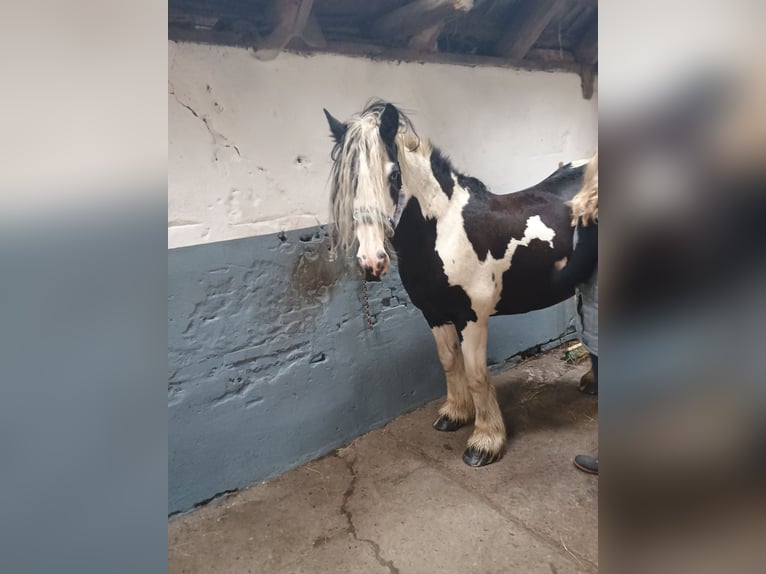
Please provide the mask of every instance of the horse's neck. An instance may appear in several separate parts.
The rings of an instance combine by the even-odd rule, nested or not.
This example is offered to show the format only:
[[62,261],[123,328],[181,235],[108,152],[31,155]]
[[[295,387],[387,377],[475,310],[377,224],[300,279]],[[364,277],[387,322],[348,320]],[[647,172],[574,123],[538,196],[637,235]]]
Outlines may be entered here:
[[418,200],[423,215],[432,219],[440,219],[448,210],[450,201],[435,178],[431,169],[430,158],[416,152],[406,152],[400,162],[402,173],[402,184],[408,200],[411,196]]

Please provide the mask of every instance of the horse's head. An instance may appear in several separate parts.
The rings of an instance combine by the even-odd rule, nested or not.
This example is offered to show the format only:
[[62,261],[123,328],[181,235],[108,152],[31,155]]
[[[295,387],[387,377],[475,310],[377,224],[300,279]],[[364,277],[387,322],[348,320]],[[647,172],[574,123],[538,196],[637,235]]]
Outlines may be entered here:
[[365,274],[366,280],[380,280],[387,272],[390,266],[389,243],[403,206],[401,173],[398,159],[397,138],[402,117],[396,107],[387,103],[376,101],[367,106],[364,111],[345,123],[336,119],[324,109],[335,143],[332,155],[334,161],[331,174],[331,211],[337,230],[337,243],[343,251],[348,251],[358,242],[357,259]]

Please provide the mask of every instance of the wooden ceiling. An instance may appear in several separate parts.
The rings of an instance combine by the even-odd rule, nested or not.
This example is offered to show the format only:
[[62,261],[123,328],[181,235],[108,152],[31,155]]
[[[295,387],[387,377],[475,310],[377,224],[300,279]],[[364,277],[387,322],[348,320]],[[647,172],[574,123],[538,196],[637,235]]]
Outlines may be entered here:
[[169,38],[173,40],[242,46],[254,49],[256,57],[272,60],[282,51],[339,53],[379,59],[509,67],[526,69],[577,72],[581,75],[584,98],[591,98],[598,64],[598,0],[169,0]]

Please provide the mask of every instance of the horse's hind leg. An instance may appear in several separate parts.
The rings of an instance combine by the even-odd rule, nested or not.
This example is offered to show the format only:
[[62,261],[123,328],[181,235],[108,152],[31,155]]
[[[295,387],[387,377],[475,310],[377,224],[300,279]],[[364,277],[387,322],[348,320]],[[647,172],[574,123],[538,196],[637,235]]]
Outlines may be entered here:
[[432,328],[440,360],[444,370],[447,384],[447,399],[439,410],[439,418],[432,424],[436,430],[449,432],[457,430],[472,420],[474,416],[474,409],[473,400],[466,382],[463,356],[456,329],[452,323]]
[[463,333],[463,341],[462,346],[468,387],[472,396],[475,409],[475,426],[473,434],[469,437],[466,450],[463,455],[464,462],[472,466],[484,466],[497,460],[502,456],[506,441],[506,430],[496,398],[494,387],[489,383],[486,362],[488,320],[481,320],[477,322],[469,322]]

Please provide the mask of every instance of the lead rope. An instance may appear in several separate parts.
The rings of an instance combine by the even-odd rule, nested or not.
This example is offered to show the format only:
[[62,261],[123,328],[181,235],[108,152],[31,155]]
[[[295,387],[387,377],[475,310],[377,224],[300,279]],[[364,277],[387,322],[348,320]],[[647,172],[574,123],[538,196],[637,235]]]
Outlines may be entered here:
[[366,279],[363,279],[363,298],[365,314],[368,329],[373,331],[373,324],[371,318],[368,296],[368,290],[367,283]]

